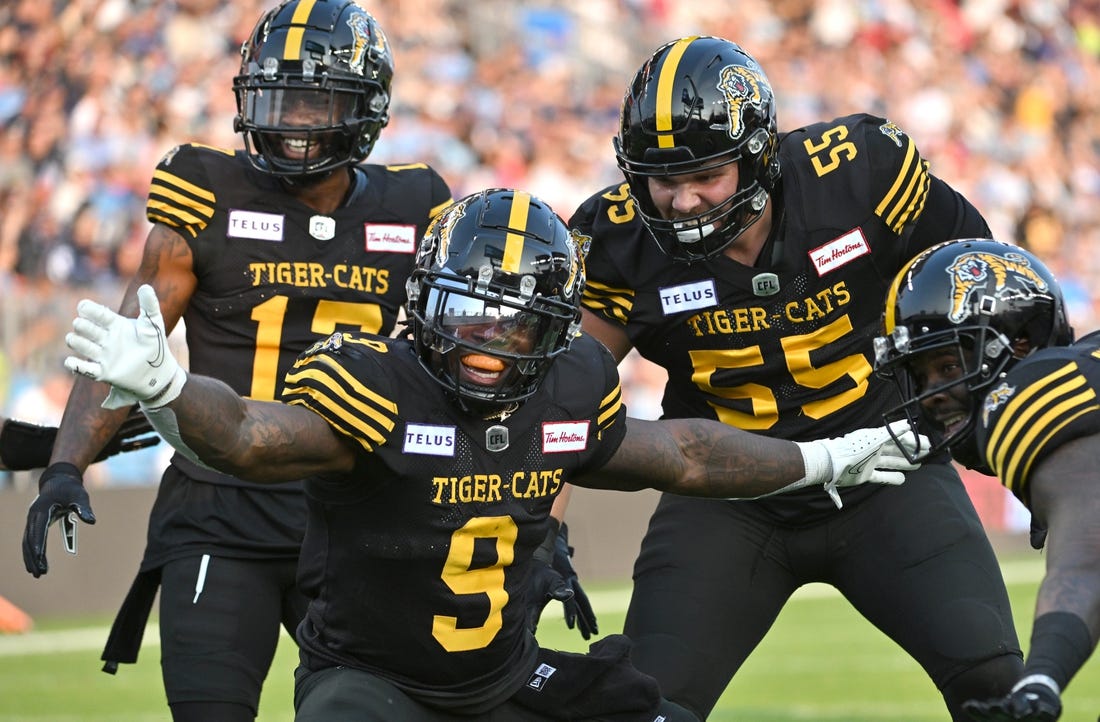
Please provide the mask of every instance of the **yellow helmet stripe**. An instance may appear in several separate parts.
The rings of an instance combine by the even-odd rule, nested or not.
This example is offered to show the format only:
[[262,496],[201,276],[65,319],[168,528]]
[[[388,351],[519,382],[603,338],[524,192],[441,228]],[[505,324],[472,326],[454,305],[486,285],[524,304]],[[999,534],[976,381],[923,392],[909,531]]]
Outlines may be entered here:
[[913,265],[925,255],[927,251],[916,255],[907,262],[895,277],[887,293],[884,312],[884,332],[888,335],[892,333],[895,329],[894,322],[898,293],[903,280],[908,274]]
[[676,41],[666,56],[661,68],[657,87],[656,110],[656,130],[658,134],[658,147],[663,148],[673,148],[675,144],[672,134],[672,96],[679,63],[688,47],[698,36],[692,36]]
[[288,32],[283,55],[283,60],[300,60],[302,49],[305,27],[315,4],[315,0],[302,0],[296,8],[291,20],[292,26]]
[[[506,236],[506,240],[501,270],[510,273],[519,273],[520,265],[524,243],[524,234],[510,231]],[[512,202],[508,224],[509,228],[525,231],[527,226],[527,222],[531,200],[531,195],[523,191],[515,191]]]

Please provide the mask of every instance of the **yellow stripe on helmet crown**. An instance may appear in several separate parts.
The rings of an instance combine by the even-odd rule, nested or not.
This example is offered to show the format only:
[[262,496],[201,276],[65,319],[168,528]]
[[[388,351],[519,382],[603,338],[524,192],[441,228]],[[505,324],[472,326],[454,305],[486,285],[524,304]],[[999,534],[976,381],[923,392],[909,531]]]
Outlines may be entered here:
[[524,236],[522,232],[526,231],[531,198],[530,194],[523,191],[515,191],[513,197],[508,224],[509,228],[521,231],[507,233],[502,263],[502,270],[509,273],[518,273],[520,265],[524,243]]
[[296,8],[291,20],[292,26],[286,35],[286,43],[283,54],[283,60],[300,60],[302,50],[305,28],[316,0],[302,0]]
[[656,110],[656,130],[658,134],[658,148],[671,148],[676,145],[672,135],[672,97],[676,79],[678,66],[689,45],[700,36],[691,36],[676,41],[667,53],[661,67],[657,87]]
[[898,293],[904,278],[906,277],[914,264],[928,254],[929,250],[918,254],[905,264],[896,276],[889,288],[886,298],[883,320],[884,320],[884,331],[886,335],[892,334],[895,328],[894,322]]

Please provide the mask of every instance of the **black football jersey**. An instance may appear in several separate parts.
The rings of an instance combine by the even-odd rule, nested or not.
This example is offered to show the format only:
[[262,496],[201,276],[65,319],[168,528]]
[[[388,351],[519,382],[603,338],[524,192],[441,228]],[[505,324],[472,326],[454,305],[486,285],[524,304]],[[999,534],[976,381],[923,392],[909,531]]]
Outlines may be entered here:
[[[254,169],[244,153],[192,144],[177,146],[160,161],[153,175],[146,210],[148,220],[172,227],[187,240],[193,253],[193,270],[199,281],[184,316],[191,371],[222,379],[241,395],[262,400],[278,399],[280,382],[300,352],[336,331],[352,330],[389,335],[405,298],[405,282],[413,266],[416,247],[431,218],[452,200],[448,186],[434,170],[423,164],[400,166],[360,165],[349,201],[329,215],[319,214],[286,191],[278,181]],[[226,476],[209,474],[209,481],[225,481]]]
[[[586,262],[585,307],[609,322],[621,324],[639,354],[669,371],[662,403],[665,417],[708,417],[757,433],[794,440],[834,437],[861,427],[879,426],[896,392],[873,373],[873,337],[879,333],[886,290],[898,269],[919,250],[950,238],[989,236],[988,228],[977,212],[943,182],[931,176],[912,139],[890,121],[867,115],[852,115],[786,133],[779,146],[782,176],[773,231],[755,267],[745,266],[722,255],[704,262],[678,264],[663,254],[638,217],[625,185],[609,187],[586,201],[571,218],[571,225],[590,242]],[[812,505],[831,510],[831,503],[817,489],[760,500],[782,516],[800,515]],[[871,493],[869,489],[845,490],[845,498]]]
[[313,601],[297,636],[308,667],[344,665],[377,673],[422,699],[446,700],[448,707],[475,712],[499,703],[522,684],[533,665],[536,641],[526,628],[524,596],[532,554],[546,536],[550,506],[564,483],[583,472],[601,467],[618,447],[625,432],[625,415],[614,359],[592,336],[581,336],[555,362],[538,392],[505,420],[485,420],[463,413],[420,365],[408,340],[340,333],[306,352],[288,375],[282,401],[309,407],[356,446],[360,456],[355,473],[305,482],[309,517],[299,566],[300,586]]
[[1100,384],[1100,331],[1084,337],[1072,345],[1041,350],[1019,362],[1005,377],[991,388],[980,408],[977,431],[978,446],[990,467],[1005,486],[1026,505],[1030,503],[1029,472],[1043,459],[1061,446],[1077,438],[1100,433],[1100,400],[1096,397]]

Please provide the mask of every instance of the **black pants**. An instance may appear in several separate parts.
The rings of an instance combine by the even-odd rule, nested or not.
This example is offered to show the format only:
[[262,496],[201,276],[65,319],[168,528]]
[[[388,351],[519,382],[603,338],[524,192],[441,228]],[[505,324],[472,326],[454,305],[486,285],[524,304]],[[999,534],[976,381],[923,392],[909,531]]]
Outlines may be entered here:
[[296,562],[292,561],[258,561],[216,557],[195,556],[168,563],[162,571],[159,619],[163,678],[169,704],[184,702],[223,702],[246,705],[257,711],[262,686],[278,644],[280,625],[292,635],[306,610],[307,600],[295,587]]
[[[589,722],[699,722],[694,715],[681,707],[661,698],[655,681],[637,671],[629,659],[629,642],[623,635],[610,635],[592,644],[588,655],[540,649],[536,666],[524,675],[528,682],[503,703],[483,704],[478,712],[457,713],[442,708],[445,703],[438,695],[433,705],[426,704],[378,675],[345,666],[335,666],[313,671],[300,666],[296,673],[295,700],[296,722],[467,722],[545,722],[552,720],[582,720]],[[477,707],[477,700],[464,698],[461,704],[468,709]]]
[[[635,666],[657,678],[663,694],[705,719],[740,666],[765,635],[791,594],[805,583],[821,582],[836,586],[863,616],[905,649],[921,665],[944,695],[953,716],[965,719],[957,708],[961,700],[947,688],[970,675],[964,694],[983,697],[1005,692],[1022,666],[1020,648],[998,562],[958,474],[947,464],[926,464],[899,487],[885,487],[857,505],[847,506],[822,522],[804,527],[780,527],[765,519],[752,502],[728,502],[664,495],[650,522],[634,572],[634,588],[624,631],[633,641]],[[776,700],[777,707],[798,700]]]

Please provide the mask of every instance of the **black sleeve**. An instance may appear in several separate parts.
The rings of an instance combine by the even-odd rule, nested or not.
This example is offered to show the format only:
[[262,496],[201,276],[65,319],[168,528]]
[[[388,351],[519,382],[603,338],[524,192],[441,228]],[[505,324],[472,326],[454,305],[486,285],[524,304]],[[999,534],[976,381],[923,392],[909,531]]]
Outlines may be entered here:
[[3,424],[0,434],[0,460],[8,471],[19,471],[48,467],[53,445],[57,432],[57,427],[49,427],[8,419]]

